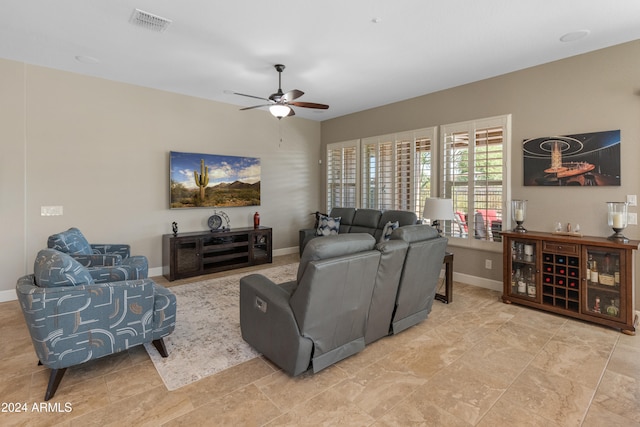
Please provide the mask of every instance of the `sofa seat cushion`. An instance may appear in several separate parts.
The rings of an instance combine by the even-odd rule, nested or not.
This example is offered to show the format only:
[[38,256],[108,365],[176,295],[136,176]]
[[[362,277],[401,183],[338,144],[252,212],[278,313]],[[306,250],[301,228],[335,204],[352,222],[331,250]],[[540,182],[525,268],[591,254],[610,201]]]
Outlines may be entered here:
[[44,288],[49,288],[67,286],[76,286],[93,284],[94,281],[88,270],[70,256],[53,249],[47,249],[39,251],[34,264],[35,285]]

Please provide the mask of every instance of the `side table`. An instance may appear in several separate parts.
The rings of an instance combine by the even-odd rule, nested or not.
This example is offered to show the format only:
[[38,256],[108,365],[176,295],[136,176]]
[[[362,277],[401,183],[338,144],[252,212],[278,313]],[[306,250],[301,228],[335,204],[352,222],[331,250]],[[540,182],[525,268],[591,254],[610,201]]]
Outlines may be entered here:
[[436,292],[435,299],[440,301],[446,304],[453,302],[452,284],[453,286],[453,254],[451,253],[445,252],[443,263],[445,264],[445,295]]

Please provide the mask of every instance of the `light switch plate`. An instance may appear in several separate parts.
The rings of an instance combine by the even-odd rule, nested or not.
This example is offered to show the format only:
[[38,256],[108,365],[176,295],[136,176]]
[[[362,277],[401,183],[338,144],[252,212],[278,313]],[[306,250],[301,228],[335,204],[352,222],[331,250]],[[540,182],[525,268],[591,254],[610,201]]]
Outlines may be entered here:
[[63,206],[41,206],[41,216],[59,216],[63,215]]
[[628,213],[627,217],[628,223],[628,225],[637,225],[637,213],[633,212],[635,213]]
[[626,197],[628,205],[629,206],[637,206],[637,196],[635,195],[627,195]]

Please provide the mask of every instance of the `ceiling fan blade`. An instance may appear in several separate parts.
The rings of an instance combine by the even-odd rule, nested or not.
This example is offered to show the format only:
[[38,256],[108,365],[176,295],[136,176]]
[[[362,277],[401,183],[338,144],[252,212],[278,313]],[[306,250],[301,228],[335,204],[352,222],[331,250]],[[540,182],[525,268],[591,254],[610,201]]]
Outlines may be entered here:
[[294,112],[293,108],[290,108],[290,111],[288,115],[287,116],[287,117],[292,116],[296,115],[295,114],[295,110]]
[[288,102],[289,102],[300,97],[305,93],[299,90],[295,89],[294,89],[282,95],[282,99],[283,99]]
[[261,104],[263,105],[259,105],[247,107],[241,108],[240,111],[253,109],[257,108],[270,106],[274,104]]
[[262,97],[255,96],[241,93],[235,92],[231,92],[232,94],[242,96],[258,99],[266,101],[270,101],[269,99]]
[[316,103],[304,102],[291,102],[288,104],[300,107],[308,108],[321,109],[328,109],[330,105]]

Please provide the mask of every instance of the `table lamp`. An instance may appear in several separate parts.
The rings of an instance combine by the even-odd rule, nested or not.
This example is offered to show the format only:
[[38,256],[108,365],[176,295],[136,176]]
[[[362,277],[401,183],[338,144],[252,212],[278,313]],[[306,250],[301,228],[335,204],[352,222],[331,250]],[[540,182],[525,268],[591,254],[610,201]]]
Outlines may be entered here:
[[431,225],[435,227],[439,234],[442,234],[439,221],[442,220],[454,220],[455,218],[453,208],[453,203],[452,199],[436,198],[426,198],[423,213],[423,218],[431,220]]

